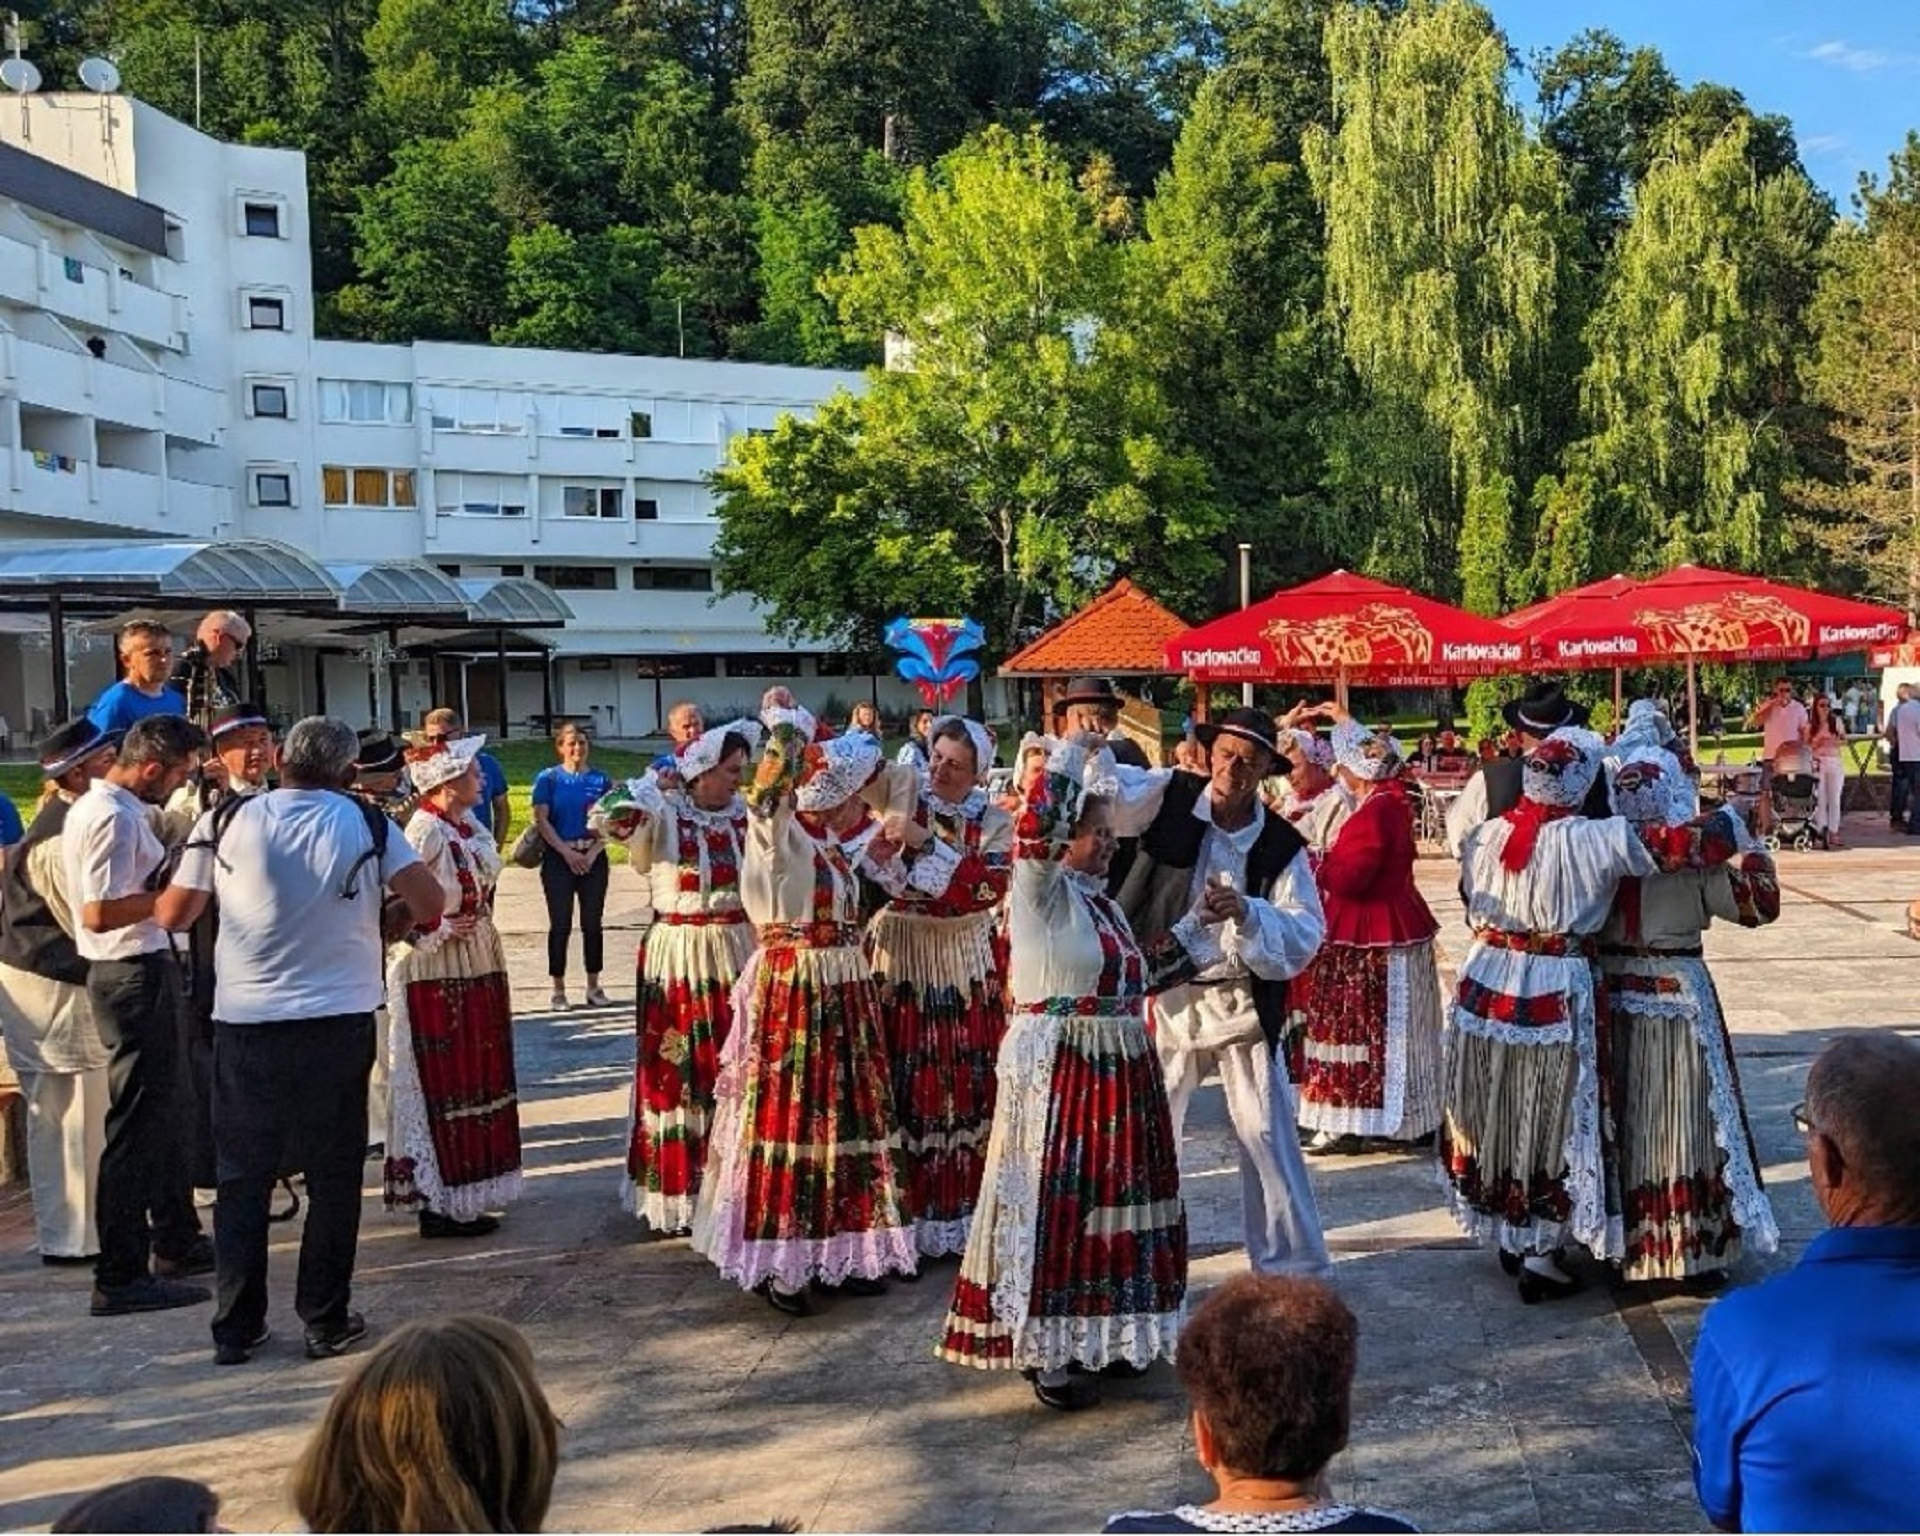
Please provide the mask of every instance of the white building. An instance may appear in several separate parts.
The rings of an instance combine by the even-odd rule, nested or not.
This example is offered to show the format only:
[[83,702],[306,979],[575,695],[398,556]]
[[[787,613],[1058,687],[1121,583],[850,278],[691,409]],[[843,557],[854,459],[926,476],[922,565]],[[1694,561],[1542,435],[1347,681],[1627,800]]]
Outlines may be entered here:
[[[305,163],[300,152],[223,144],[125,95],[0,95],[0,539],[274,538],[330,563],[423,559],[456,576],[527,575],[552,585],[577,619],[552,635],[554,706],[618,737],[656,733],[661,705],[694,696],[712,713],[753,706],[770,681],[787,681],[813,706],[847,705],[876,691],[869,677],[833,677],[834,658],[769,638],[747,599],[712,597],[713,499],[704,478],[724,460],[730,440],[862,383],[856,372],[422,342],[396,347],[315,338]],[[318,706],[366,724],[366,665],[346,642],[317,662],[310,647],[282,646],[265,679],[275,707],[295,711]],[[402,724],[434,703],[465,698],[476,722],[497,708],[496,672],[451,658],[401,664]],[[51,699],[46,660],[29,633],[0,640],[0,713],[22,724]],[[529,657],[510,671],[508,713],[517,725],[540,707],[542,663]],[[98,643],[71,658],[72,696],[84,701],[110,678],[111,654]],[[882,679],[876,688],[889,709],[913,703],[905,685]]]

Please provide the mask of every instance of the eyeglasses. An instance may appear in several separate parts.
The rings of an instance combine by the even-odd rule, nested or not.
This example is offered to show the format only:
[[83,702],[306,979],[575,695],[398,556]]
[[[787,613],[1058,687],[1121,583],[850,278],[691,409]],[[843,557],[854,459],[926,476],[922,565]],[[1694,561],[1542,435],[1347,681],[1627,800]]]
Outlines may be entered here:
[[429,733],[423,738],[428,745],[443,745],[456,738],[450,733]]
[[1810,1136],[1816,1132],[1816,1126],[1807,1113],[1807,1103],[1803,1100],[1793,1106],[1790,1112],[1792,1122],[1797,1132],[1803,1136]]

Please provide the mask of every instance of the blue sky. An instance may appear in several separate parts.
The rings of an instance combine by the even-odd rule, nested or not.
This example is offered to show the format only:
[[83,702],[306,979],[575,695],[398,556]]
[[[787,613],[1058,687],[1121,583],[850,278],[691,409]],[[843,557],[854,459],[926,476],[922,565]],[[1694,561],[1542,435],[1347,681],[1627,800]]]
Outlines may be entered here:
[[1888,157],[1920,123],[1920,0],[1592,0],[1484,0],[1521,56],[1558,46],[1588,27],[1610,29],[1630,47],[1646,44],[1657,48],[1683,84],[1707,78],[1739,89],[1756,111],[1782,113],[1792,121],[1808,172],[1847,210],[1862,169],[1883,178]]

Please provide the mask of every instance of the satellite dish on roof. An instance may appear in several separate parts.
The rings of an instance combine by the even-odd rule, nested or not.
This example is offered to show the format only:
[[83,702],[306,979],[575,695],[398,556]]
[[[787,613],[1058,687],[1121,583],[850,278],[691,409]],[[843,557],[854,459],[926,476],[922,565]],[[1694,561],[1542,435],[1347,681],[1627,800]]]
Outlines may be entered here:
[[98,94],[111,94],[119,90],[121,82],[120,72],[110,60],[99,57],[90,57],[82,60],[78,70],[80,80],[87,89]]
[[22,58],[15,57],[0,61],[0,84],[20,95],[31,94],[40,88],[42,81],[41,73],[34,64]]

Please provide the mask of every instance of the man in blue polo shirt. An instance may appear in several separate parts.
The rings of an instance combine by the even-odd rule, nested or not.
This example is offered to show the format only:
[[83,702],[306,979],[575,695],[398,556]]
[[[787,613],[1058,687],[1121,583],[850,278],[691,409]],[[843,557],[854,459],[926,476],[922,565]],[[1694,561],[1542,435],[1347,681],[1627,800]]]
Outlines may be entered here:
[[103,732],[124,732],[140,719],[159,714],[185,716],[188,707],[184,693],[169,684],[173,668],[173,641],[165,626],[151,620],[135,619],[122,626],[116,638],[116,652],[122,668],[122,678],[103,691],[87,711],[87,717]]
[[1920,1529],[1920,1042],[1864,1029],[1835,1041],[1814,1061],[1795,1120],[1806,1137],[1812,1186],[1831,1229],[1815,1238],[1793,1270],[1723,1298],[1705,1317],[1694,1358],[1696,1484],[1706,1515],[1721,1529],[1747,1531],[1909,1531]]

